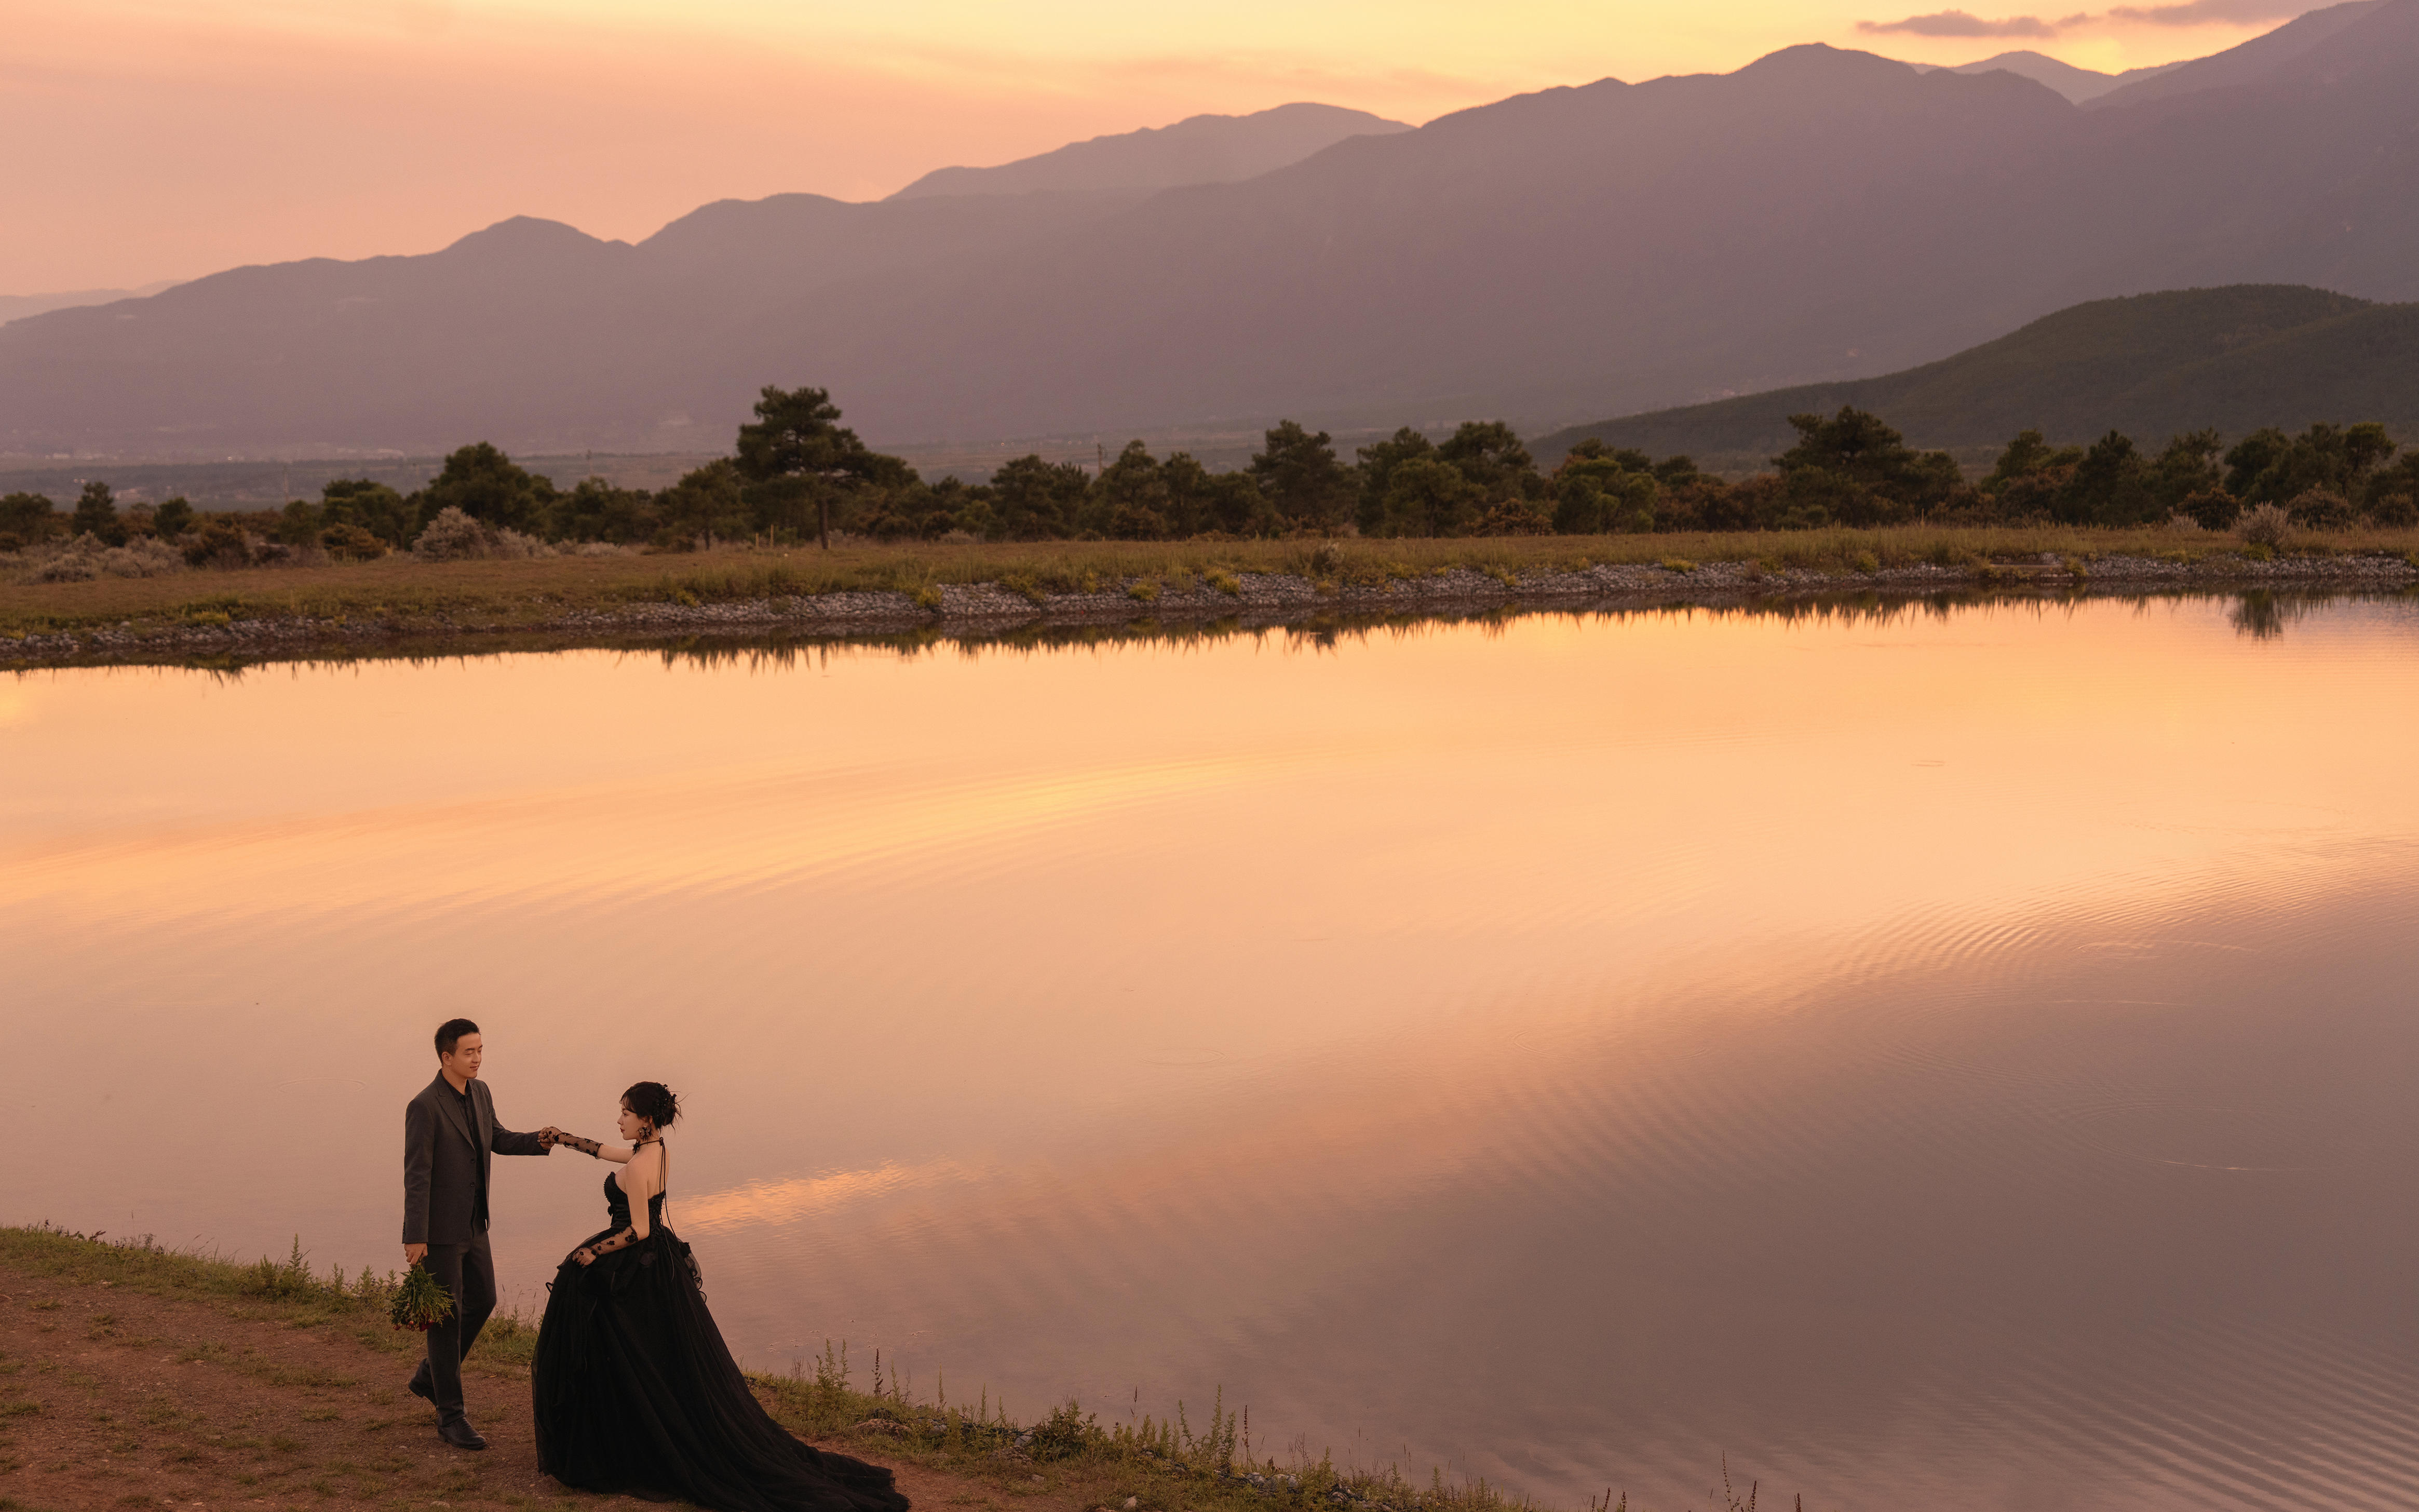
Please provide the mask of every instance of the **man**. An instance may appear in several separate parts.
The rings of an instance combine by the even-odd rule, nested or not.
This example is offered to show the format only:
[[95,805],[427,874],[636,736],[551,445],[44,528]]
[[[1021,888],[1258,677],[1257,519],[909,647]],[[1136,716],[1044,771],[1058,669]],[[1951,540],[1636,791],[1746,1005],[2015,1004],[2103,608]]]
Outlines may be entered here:
[[439,1074],[407,1105],[403,1241],[407,1265],[423,1262],[455,1303],[453,1316],[426,1332],[426,1354],[408,1388],[435,1405],[443,1442],[464,1449],[482,1450],[487,1446],[465,1415],[460,1365],[494,1308],[498,1296],[488,1239],[490,1155],[547,1155],[551,1148],[539,1134],[510,1132],[497,1123],[488,1088],[478,1077],[483,1057],[483,1039],[475,1023],[456,1017],[439,1028],[435,1037]]

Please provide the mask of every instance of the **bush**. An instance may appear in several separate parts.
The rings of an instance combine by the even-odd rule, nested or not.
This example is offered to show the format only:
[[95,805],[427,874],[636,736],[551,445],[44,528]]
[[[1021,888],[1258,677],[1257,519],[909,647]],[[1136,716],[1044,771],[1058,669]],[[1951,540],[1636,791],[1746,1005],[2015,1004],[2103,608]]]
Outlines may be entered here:
[[260,557],[259,543],[233,521],[223,517],[210,517],[188,538],[181,548],[186,563],[194,567],[213,566],[234,568],[251,565]]
[[1555,533],[1553,521],[1538,503],[1525,499],[1512,499],[1497,504],[1477,522],[1472,533],[1484,536],[1539,535]]
[[180,550],[156,538],[146,536],[132,539],[125,546],[103,553],[99,566],[105,576],[130,578],[147,578],[185,571],[186,565]]
[[378,559],[387,553],[388,545],[374,533],[359,525],[338,524],[329,526],[320,532],[319,544],[332,559],[363,561]]
[[490,549],[497,558],[519,560],[553,556],[556,550],[542,539],[501,526],[495,531]]
[[96,534],[83,532],[34,568],[23,580],[35,583],[84,581],[102,577],[148,578],[183,570],[184,563],[178,551],[150,537],[135,537],[123,547],[108,547]]
[[2378,497],[2372,501],[2371,517],[2376,524],[2386,528],[2404,529],[2419,525],[2419,497],[2410,493],[2387,493]]
[[425,561],[439,562],[485,558],[493,554],[493,544],[487,528],[457,507],[450,505],[439,511],[412,543],[412,554]]
[[165,501],[153,512],[152,528],[158,537],[164,541],[173,541],[192,527],[196,514],[187,500],[179,496]]
[[2245,542],[2273,548],[2282,543],[2291,528],[2292,518],[2288,510],[2272,503],[2261,503],[2237,517],[2236,529]]
[[2196,520],[2204,530],[2220,531],[2233,528],[2242,510],[2241,501],[2223,488],[2195,491],[2177,506],[2179,512]]
[[2292,522],[2305,529],[2333,531],[2346,529],[2355,522],[2356,513],[2350,501],[2341,494],[2323,488],[2311,488],[2296,496],[2287,507]]
[[90,532],[76,536],[65,548],[41,563],[24,579],[32,583],[49,583],[90,580],[100,576],[99,560],[104,548]]

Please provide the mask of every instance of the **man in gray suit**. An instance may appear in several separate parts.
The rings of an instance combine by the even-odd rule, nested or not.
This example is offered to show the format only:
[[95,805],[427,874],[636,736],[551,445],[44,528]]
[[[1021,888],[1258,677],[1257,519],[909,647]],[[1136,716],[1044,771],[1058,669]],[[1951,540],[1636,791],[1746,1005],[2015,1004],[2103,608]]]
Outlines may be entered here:
[[487,1446],[465,1416],[460,1366],[498,1301],[487,1231],[490,1155],[548,1155],[551,1148],[539,1134],[510,1132],[497,1123],[488,1088],[477,1078],[483,1057],[483,1040],[475,1023],[458,1018],[448,1021],[435,1034],[440,1072],[407,1105],[403,1240],[407,1264],[424,1263],[456,1304],[452,1317],[426,1332],[426,1353],[408,1389],[435,1404],[440,1436],[447,1443],[475,1451]]

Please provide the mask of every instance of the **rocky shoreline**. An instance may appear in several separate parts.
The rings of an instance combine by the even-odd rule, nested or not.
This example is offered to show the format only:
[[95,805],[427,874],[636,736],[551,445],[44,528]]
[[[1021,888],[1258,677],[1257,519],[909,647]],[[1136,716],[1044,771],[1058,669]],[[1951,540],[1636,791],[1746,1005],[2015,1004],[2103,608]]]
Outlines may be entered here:
[[1844,572],[1770,568],[1749,562],[1593,566],[1574,571],[1492,572],[1465,566],[1379,581],[1321,581],[1295,574],[1244,573],[1171,592],[1153,579],[1127,579],[1092,593],[1022,592],[996,582],[940,586],[918,598],[903,592],[852,592],[703,603],[639,602],[516,619],[465,614],[369,623],[300,616],[29,633],[0,640],[0,668],[351,655],[515,649],[532,640],[563,648],[639,640],[893,637],[925,634],[975,636],[1052,627],[1229,625],[1264,629],[1332,621],[1466,615],[1511,609],[1613,610],[1812,602],[1847,595],[1883,599],[1969,593],[2037,597],[2103,594],[2381,591],[2419,586],[2419,565],[2403,556],[2281,556],[2264,562],[2231,554],[2189,563],[2135,556],[2057,557],[1953,566],[1927,563]]

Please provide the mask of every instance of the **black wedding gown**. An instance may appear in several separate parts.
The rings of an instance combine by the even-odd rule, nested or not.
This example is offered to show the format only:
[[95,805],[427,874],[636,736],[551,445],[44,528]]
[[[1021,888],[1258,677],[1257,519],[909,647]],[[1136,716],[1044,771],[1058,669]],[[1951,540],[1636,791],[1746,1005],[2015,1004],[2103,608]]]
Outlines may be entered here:
[[[634,1245],[601,1256],[587,1268],[566,1257],[551,1286],[532,1369],[536,1441],[542,1469],[568,1487],[659,1498],[678,1497],[721,1512],[904,1512],[910,1503],[893,1485],[892,1471],[804,1444],[775,1422],[757,1402],[718,1332],[691,1272],[687,1247],[661,1221],[662,1194],[650,1199],[651,1234]],[[584,1243],[594,1244],[630,1225],[629,1208],[614,1172],[604,1182],[610,1225]]]

